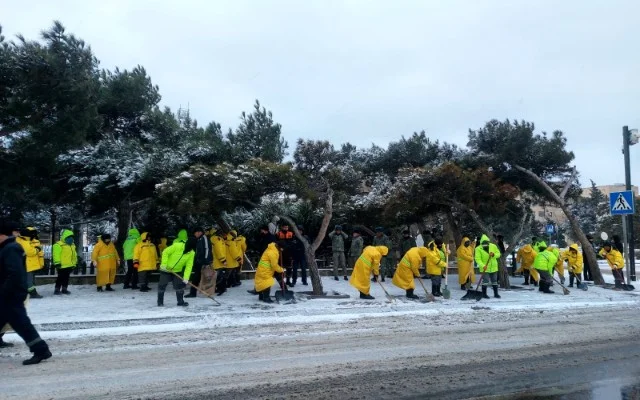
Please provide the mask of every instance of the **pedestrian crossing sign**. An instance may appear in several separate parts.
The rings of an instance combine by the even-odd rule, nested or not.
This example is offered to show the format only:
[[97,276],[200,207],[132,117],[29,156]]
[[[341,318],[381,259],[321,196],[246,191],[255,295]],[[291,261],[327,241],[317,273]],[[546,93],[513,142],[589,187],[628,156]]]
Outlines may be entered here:
[[625,215],[634,214],[635,212],[634,196],[632,191],[623,191],[619,192],[614,192],[610,193],[610,211],[611,215]]

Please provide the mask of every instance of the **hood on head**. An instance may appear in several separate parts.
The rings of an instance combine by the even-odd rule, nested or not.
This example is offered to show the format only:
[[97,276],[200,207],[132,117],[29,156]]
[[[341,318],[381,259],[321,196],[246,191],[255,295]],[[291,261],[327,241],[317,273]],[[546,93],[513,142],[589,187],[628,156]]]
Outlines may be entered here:
[[143,241],[147,239],[149,235],[149,233],[147,232],[143,232],[141,236],[141,240]]
[[465,236],[465,237],[462,238],[462,243],[463,245],[466,241],[470,241],[470,240],[469,238]]
[[387,255],[389,251],[387,247],[385,246],[375,246],[376,249],[384,256],[386,256]]
[[418,247],[418,251],[421,258],[426,258],[428,256],[428,252],[429,250],[425,247]]
[[60,238],[61,241],[63,241],[69,237],[70,237],[74,236],[73,231],[64,229],[62,232]]
[[184,242],[186,242],[188,238],[188,234],[186,229],[181,229],[178,233],[176,239],[177,240]]
[[130,229],[129,228],[128,235],[129,237],[134,238],[138,238],[140,237],[140,233],[138,229],[134,228]]
[[486,242],[489,242],[490,244],[490,240],[489,237],[485,234],[484,233],[481,237],[480,242],[482,244]]
[[546,248],[548,247],[545,241],[540,241],[537,243],[538,247],[542,247]]
[[577,253],[579,250],[579,248],[577,243],[575,243],[571,245],[570,248],[571,249],[575,250]]
[[533,250],[532,246],[530,244],[526,244],[523,248],[523,252],[527,253],[531,253]]

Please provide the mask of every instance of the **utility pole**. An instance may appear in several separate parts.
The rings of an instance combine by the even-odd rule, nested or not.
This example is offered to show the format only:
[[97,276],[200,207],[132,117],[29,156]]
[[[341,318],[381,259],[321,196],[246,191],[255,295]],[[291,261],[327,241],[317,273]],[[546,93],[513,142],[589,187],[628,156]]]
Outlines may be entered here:
[[[633,217],[629,218],[623,218],[623,227],[626,228],[628,234],[627,238],[628,238],[627,246],[629,254],[630,274],[631,281],[636,281],[635,260],[634,238]],[[623,126],[622,130],[623,136],[623,149],[625,169],[625,182],[626,190],[632,190],[631,182],[630,159],[629,151],[631,143],[631,133],[628,126]],[[633,201],[635,201],[635,197],[634,195]]]

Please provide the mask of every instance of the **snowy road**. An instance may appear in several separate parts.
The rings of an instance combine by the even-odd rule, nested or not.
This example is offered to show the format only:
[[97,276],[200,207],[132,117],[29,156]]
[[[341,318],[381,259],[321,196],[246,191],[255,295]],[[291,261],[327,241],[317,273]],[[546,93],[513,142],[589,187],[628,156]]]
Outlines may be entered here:
[[617,309],[512,313],[478,310],[473,314],[446,316],[391,316],[350,321],[301,324],[266,324],[239,329],[235,327],[174,332],[49,340],[55,351],[55,359],[30,369],[2,360],[1,388],[3,398],[38,399],[235,399],[242,398],[323,399],[409,398],[427,393],[441,399],[465,398],[505,391],[584,379],[581,374],[595,364],[604,373],[615,374],[623,370],[636,375],[640,370],[640,322],[636,305]]

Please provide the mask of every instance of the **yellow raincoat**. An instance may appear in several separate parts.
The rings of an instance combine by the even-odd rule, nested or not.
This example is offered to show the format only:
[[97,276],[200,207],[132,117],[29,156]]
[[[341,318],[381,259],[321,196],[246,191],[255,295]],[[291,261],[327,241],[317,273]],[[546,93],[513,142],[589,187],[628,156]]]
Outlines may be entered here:
[[349,283],[359,291],[368,296],[370,292],[370,278],[372,271],[374,275],[380,275],[380,264],[382,257],[386,256],[390,250],[385,246],[366,246],[357,260],[350,278]]
[[599,255],[606,258],[607,261],[612,270],[617,269],[624,269],[624,258],[622,254],[617,250],[612,247],[610,252],[608,252],[603,248],[600,250]]
[[415,284],[414,277],[420,277],[419,268],[422,264],[422,260],[427,257],[428,249],[425,247],[413,247],[407,251],[398,264],[392,280],[392,283],[396,286],[404,290],[415,289]]
[[467,247],[463,244],[470,239],[464,236],[461,243],[456,252],[457,256],[458,276],[459,284],[462,285],[466,283],[469,276],[470,278],[470,282],[473,283],[475,282],[475,275],[473,266],[474,256],[474,248],[472,244]]
[[261,292],[269,288],[277,282],[273,277],[275,273],[282,273],[284,272],[283,268],[279,265],[279,260],[280,256],[276,243],[270,243],[262,255],[258,263],[254,283],[256,292]]
[[164,250],[168,247],[167,243],[167,239],[166,237],[162,237],[160,241],[160,245],[159,243],[157,247],[160,255],[161,256]]
[[556,256],[558,258],[554,268],[555,270],[559,275],[559,276],[564,277],[564,266],[565,252],[560,252],[558,248],[554,248],[554,253]]
[[133,259],[134,265],[138,264],[137,268],[138,272],[151,271],[156,270],[159,262],[156,247],[151,241],[145,241],[149,235],[147,231],[141,234],[141,241],[137,243],[134,249],[134,254]]
[[435,246],[435,242],[430,242],[429,245],[433,244],[433,250],[427,248],[427,255],[426,259],[427,267],[427,274],[431,275],[438,276],[442,275],[443,269],[447,267],[446,263],[443,259],[440,250]]
[[30,237],[21,236],[16,238],[16,242],[20,244],[25,254],[26,260],[26,272],[32,272],[38,270],[42,268],[44,264],[44,255],[39,241],[35,239],[31,239]]
[[96,284],[99,288],[101,286],[114,284],[115,280],[117,266],[120,261],[119,256],[113,243],[114,242],[105,243],[100,239],[93,249],[91,259],[96,267]]
[[[566,251],[563,258],[567,263],[569,271],[577,275],[582,273],[584,265],[583,261],[583,257],[581,252],[579,249],[578,245],[574,243],[570,247],[568,251]],[[575,250],[575,253],[571,251],[571,249]]]
[[228,268],[226,264],[227,260],[227,251],[225,241],[220,235],[214,234],[211,238],[212,247],[213,253],[213,266],[215,270],[221,269]]
[[238,247],[238,242],[234,239],[236,239],[235,230],[225,235],[224,241],[226,248],[226,252],[227,268],[231,269],[236,268],[240,266],[241,258],[241,251]]

